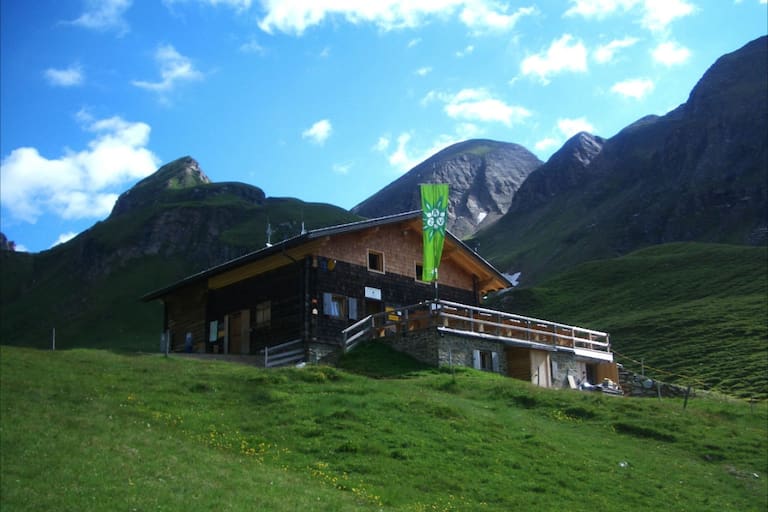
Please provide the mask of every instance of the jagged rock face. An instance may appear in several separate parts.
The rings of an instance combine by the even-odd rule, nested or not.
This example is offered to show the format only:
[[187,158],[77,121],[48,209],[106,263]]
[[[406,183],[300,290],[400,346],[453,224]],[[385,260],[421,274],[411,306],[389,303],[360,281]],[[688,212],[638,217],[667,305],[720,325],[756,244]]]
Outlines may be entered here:
[[602,149],[605,142],[603,138],[584,132],[580,132],[567,141],[547,162],[531,173],[518,191],[511,207],[511,211],[526,211],[546,202],[556,195],[578,187],[583,184],[589,165]]
[[353,208],[352,213],[371,218],[421,209],[419,183],[449,183],[450,201],[448,216],[448,229],[457,236],[464,237],[471,235],[482,225],[488,225],[506,213],[516,192],[528,175],[542,163],[538,158],[523,147],[516,144],[485,140],[470,140],[453,145],[441,151],[420,164],[394,182]]
[[162,166],[156,172],[139,182],[129,190],[121,194],[111,212],[111,216],[118,216],[141,207],[160,201],[166,191],[180,190],[211,183],[210,179],[206,176],[200,168],[198,162],[189,156],[185,156]]

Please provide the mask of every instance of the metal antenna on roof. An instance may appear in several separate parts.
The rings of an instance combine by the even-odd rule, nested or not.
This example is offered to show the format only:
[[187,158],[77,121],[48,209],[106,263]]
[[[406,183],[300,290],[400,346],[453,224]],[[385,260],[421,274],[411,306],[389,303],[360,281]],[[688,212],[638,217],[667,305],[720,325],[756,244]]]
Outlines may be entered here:
[[267,236],[266,247],[270,247],[272,246],[271,239],[272,232],[271,225],[268,217],[267,222],[267,227],[266,232]]
[[302,214],[301,231],[301,235],[303,235],[307,233],[305,226],[304,219],[304,214],[302,209]]

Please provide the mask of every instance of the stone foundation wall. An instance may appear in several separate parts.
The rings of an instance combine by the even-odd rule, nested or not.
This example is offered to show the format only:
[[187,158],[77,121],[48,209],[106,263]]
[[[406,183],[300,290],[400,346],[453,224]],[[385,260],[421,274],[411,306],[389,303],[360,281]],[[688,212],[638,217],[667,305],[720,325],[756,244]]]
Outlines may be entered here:
[[[625,395],[637,397],[658,397],[681,398],[685,397],[688,388],[684,386],[669,384],[640,375],[622,368],[619,368],[619,383]],[[692,398],[695,396],[695,390],[691,387],[689,397]]]
[[552,387],[557,388],[570,388],[567,376],[573,376],[576,383],[586,378],[586,368],[584,363],[577,361],[573,355],[563,352],[553,352],[549,354],[552,365]]
[[335,343],[311,342],[307,344],[307,362],[311,364],[322,364],[335,365],[338,361],[341,354],[341,348],[339,344]]
[[454,366],[473,367],[473,350],[478,350],[498,352],[499,373],[506,376],[507,362],[504,347],[502,343],[438,332],[435,328],[386,337],[379,340],[390,345],[394,349],[408,354],[421,362],[436,366]]

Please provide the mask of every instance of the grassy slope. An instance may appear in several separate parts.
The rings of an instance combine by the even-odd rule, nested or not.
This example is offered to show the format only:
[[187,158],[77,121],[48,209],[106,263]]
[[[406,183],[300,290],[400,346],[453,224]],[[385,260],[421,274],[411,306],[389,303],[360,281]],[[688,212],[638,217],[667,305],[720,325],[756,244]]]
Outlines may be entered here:
[[[220,195],[204,201],[176,201],[148,207],[133,213],[98,223],[79,239],[39,254],[13,253],[0,253],[0,339],[3,343],[41,348],[50,347],[53,330],[55,326],[57,346],[63,348],[90,347],[137,351],[157,350],[162,326],[162,307],[160,303],[144,304],[139,299],[143,294],[174,282],[213,263],[188,261],[182,253],[171,256],[145,256],[132,258],[106,275],[100,274],[95,280],[84,277],[91,269],[82,267],[79,259],[86,249],[98,247],[103,256],[127,247],[141,246],[146,224],[169,208],[208,208],[214,216],[214,210],[226,209],[233,222],[218,239],[238,251],[234,256],[265,246],[267,221],[271,221],[274,231],[273,242],[299,234],[302,219],[306,217],[306,228],[313,229],[360,219],[339,207],[317,203],[306,203],[292,198],[268,198],[262,206],[247,203],[235,197]],[[181,190],[174,194],[183,200],[190,190]],[[206,230],[208,226],[199,226],[195,229]]]
[[546,281],[536,288],[519,290],[503,298],[500,308],[519,313],[583,325],[611,332],[614,348],[625,357],[618,359],[632,369],[641,369],[632,359],[645,361],[657,378],[687,383],[736,395],[768,398],[768,302],[768,254],[765,248],[703,244],[680,243],[648,248],[617,259],[591,262]]
[[418,370],[418,365],[371,344],[344,362],[349,369],[399,377],[379,379],[326,367],[275,370],[158,356],[130,356],[90,350],[46,352],[1,346],[0,435],[2,508],[10,510],[409,510],[637,510],[758,511],[768,507],[766,403],[751,408],[743,403],[693,399],[685,411],[679,401],[638,400],[534,388],[526,383],[470,370],[449,373]]

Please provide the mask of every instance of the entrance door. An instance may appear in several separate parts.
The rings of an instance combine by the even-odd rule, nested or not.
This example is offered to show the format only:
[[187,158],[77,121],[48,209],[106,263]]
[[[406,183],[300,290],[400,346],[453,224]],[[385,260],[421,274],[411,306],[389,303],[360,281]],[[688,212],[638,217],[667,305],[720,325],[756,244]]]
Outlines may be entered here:
[[228,354],[246,354],[250,353],[250,312],[248,309],[235,312],[229,315],[229,337]]
[[378,300],[372,299],[365,299],[365,314],[366,316],[379,313],[384,311],[384,307],[383,302]]
[[229,334],[228,353],[233,354],[239,354],[241,350],[241,346],[242,338],[241,334],[242,316],[239,311],[229,315],[229,328],[228,330]]

